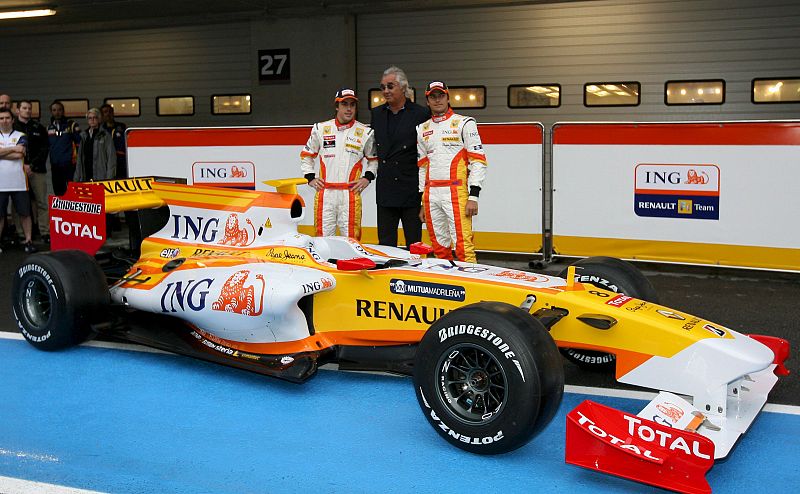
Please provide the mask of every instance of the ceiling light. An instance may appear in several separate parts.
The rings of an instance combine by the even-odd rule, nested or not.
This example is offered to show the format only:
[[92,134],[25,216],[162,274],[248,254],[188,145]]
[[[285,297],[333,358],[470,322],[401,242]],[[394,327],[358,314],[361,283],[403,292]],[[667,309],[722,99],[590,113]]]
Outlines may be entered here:
[[703,88],[698,88],[697,92],[699,95],[703,95],[704,93],[704,92]]
[[613,84],[608,84],[604,85],[604,88],[610,91],[615,91],[619,90],[619,87]]
[[605,90],[601,91],[597,91],[596,94],[595,92],[596,96],[601,96],[601,97],[611,94],[607,91],[603,91]]
[[52,9],[39,9],[37,10],[9,11],[0,12],[0,20],[5,19],[14,19],[21,18],[38,17],[55,15],[56,11]]
[[615,94],[622,96],[629,96],[629,94],[627,92],[623,91],[614,91]]
[[469,97],[469,98],[471,101],[475,101],[476,100],[476,96],[474,94],[470,94]]
[[587,91],[591,92],[595,92],[598,91],[599,88],[595,85],[591,85],[587,87]]
[[685,88],[683,88],[680,90],[680,94],[683,96],[687,95],[685,94],[687,93]]

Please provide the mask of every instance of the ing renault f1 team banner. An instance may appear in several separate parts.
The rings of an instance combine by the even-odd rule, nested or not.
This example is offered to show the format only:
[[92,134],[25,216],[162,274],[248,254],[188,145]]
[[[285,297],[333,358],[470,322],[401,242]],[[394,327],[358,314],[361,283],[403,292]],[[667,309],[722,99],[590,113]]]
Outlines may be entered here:
[[800,271],[800,229],[796,228],[800,202],[795,185],[800,179],[800,121],[774,122],[660,123],[559,123],[554,126],[552,157],[553,181],[553,248],[556,255],[579,256],[609,255],[633,259]]
[[[268,180],[301,176],[299,155],[310,134],[311,126],[286,126],[280,127],[181,128],[132,128],[127,131],[129,176],[164,176],[184,178],[191,184],[213,185],[247,189],[272,190],[261,182]],[[473,219],[476,250],[524,253],[535,253],[541,250],[542,216],[543,126],[539,123],[500,123],[478,125],[489,167],[480,198],[479,214]],[[375,188],[373,183],[363,192],[362,241],[377,244]],[[300,227],[303,233],[313,234],[313,215],[314,193],[310,187],[298,187],[308,208]],[[423,229],[424,241],[430,241]],[[405,245],[401,235],[400,244]]]

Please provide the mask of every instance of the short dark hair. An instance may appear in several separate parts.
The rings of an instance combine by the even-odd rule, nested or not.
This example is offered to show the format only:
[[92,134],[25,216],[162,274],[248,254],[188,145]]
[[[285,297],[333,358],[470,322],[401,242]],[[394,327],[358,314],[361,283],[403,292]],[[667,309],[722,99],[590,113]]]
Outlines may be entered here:
[[33,104],[31,100],[25,99],[21,99],[17,104],[17,109],[23,103],[27,103],[33,107]]
[[1,108],[0,110],[0,114],[7,113],[12,117],[12,120],[14,117],[13,112],[8,108]]
[[63,111],[64,107],[63,103],[59,100],[55,100],[50,104],[50,108],[55,105],[59,105],[62,109]]
[[104,103],[100,108],[101,111],[106,108],[109,108],[113,114],[114,110],[113,106],[107,103]]

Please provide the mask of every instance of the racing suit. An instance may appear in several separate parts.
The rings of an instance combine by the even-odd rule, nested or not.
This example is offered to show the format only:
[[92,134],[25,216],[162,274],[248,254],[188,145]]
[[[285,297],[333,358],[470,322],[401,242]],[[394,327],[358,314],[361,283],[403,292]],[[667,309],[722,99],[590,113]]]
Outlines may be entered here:
[[[309,182],[315,178],[315,158],[319,155],[319,176],[324,182],[324,189],[316,192],[314,208],[314,223],[317,236],[334,236],[338,225],[340,234],[357,239],[361,237],[361,194],[352,191],[351,187],[362,177],[373,180],[377,171],[377,158],[375,153],[374,136],[372,129],[354,119],[346,125],[339,125],[335,118],[314,125],[307,143],[301,153],[301,171]],[[362,174],[364,157],[367,159],[366,170]]]
[[486,160],[476,123],[473,118],[457,114],[449,108],[443,116],[435,116],[417,127],[418,164],[419,168],[419,189],[423,194],[423,205],[428,233],[436,256],[445,259],[453,259],[453,249],[458,260],[476,263],[473,243],[472,218],[464,214],[467,200],[477,201],[486,172]]

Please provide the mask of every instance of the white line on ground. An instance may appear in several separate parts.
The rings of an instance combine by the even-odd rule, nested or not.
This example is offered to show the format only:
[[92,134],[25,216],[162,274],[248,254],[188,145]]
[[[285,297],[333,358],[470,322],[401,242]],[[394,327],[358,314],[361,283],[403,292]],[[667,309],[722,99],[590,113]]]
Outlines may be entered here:
[[[565,385],[565,392],[569,393],[634,399],[650,401],[658,394],[653,392],[615,389],[570,385]],[[90,341],[83,344],[85,346],[110,349],[172,355],[171,353],[136,344],[98,341]],[[767,403],[762,411],[795,415],[800,415],[800,406]],[[24,340],[23,336],[19,333],[13,333],[0,331],[0,339]],[[320,368],[327,370],[333,370],[329,364]]]
[[79,489],[44,483],[14,478],[0,476],[0,491],[4,494],[98,494],[103,494],[98,491],[94,491]]

